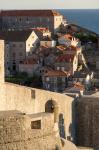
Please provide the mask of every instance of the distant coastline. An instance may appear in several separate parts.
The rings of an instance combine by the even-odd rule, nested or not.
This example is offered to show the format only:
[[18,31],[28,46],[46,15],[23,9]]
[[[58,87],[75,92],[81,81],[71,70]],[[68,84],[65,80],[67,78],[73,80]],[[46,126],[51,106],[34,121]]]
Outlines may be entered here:
[[59,12],[64,15],[64,16],[68,21],[69,22],[75,24],[76,24],[94,32],[97,34],[99,34],[99,9],[58,9]]

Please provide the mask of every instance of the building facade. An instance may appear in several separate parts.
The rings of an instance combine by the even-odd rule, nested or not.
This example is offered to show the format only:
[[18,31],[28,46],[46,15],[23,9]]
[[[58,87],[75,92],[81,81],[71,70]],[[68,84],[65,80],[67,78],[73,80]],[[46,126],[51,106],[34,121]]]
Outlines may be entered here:
[[5,40],[5,67],[6,75],[10,74],[9,73],[9,71],[18,71],[19,69],[19,64],[23,62],[26,58],[27,56],[31,55],[36,48],[37,44],[39,41],[38,37],[35,33],[34,31],[29,30],[27,31],[8,31],[0,32],[0,36]]
[[59,27],[61,24],[63,20],[63,16],[59,13],[53,10],[11,10],[9,11],[1,11],[0,14],[0,26],[2,30],[6,30],[7,29],[12,30],[25,29],[37,27],[45,27],[49,29],[49,30],[53,32],[54,31],[56,32],[59,28]]
[[48,72],[44,74],[42,78],[44,90],[45,89],[52,91],[60,92],[64,91],[67,86],[67,73],[62,71],[56,70],[49,70],[51,71],[46,71]]

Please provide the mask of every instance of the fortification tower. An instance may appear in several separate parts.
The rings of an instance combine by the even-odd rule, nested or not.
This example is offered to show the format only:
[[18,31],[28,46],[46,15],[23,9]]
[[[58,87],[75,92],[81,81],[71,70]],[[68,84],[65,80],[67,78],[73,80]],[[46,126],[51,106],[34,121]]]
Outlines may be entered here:
[[5,108],[5,90],[4,77],[4,40],[1,40],[0,38],[0,110],[4,110]]

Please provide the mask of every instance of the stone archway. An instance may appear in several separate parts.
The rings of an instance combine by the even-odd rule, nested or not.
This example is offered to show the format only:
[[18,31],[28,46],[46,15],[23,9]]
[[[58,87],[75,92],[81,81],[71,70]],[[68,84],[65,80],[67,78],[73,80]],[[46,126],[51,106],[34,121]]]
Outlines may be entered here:
[[54,113],[54,122],[58,122],[59,118],[59,107],[56,101],[55,101],[51,99],[52,100],[48,100],[45,105],[45,112],[52,113]]

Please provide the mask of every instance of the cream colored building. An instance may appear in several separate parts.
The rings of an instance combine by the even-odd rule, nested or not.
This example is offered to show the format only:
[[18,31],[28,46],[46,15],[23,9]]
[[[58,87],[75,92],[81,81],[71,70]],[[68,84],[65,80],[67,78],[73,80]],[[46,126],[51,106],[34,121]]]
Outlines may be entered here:
[[51,32],[55,32],[59,30],[59,28],[63,21],[63,16],[58,12],[54,10],[7,10],[3,11],[0,11],[0,18],[2,21],[1,20],[0,25],[1,29],[9,29],[13,30],[11,29],[17,30],[22,29],[26,29],[38,27],[43,27],[48,28]]
[[26,57],[30,55],[35,51],[36,47],[39,42],[38,36],[36,35],[34,31],[29,30],[27,31],[10,31],[0,32],[0,36],[4,38],[2,39],[5,39],[5,66],[6,76],[8,73],[8,71],[18,71],[19,69],[19,64],[23,62],[26,58]]
[[56,41],[51,38],[47,37],[43,38],[42,38],[40,42],[40,46],[49,47],[55,47],[56,45]]
[[51,32],[48,28],[40,27],[36,27],[38,28],[33,28],[33,29],[39,38],[39,39],[43,37],[51,37]]

